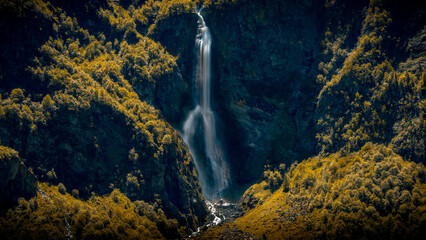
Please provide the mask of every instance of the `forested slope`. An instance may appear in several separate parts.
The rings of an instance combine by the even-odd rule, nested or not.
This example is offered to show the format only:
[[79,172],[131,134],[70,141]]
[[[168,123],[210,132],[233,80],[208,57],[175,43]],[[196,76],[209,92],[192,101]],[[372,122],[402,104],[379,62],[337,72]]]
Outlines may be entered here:
[[[169,1],[161,2],[150,1],[145,5],[127,10],[115,3],[92,1],[82,3],[83,14],[70,3],[34,1],[2,1],[2,29],[2,35],[10,35],[2,39],[1,79],[0,130],[1,144],[12,149],[13,156],[25,164],[17,178],[4,183],[10,196],[2,202],[2,211],[19,197],[36,196],[30,202],[20,201],[18,209],[3,216],[0,235],[15,238],[9,233],[23,233],[21,237],[61,238],[66,220],[71,226],[71,232],[79,238],[99,237],[128,238],[134,234],[142,236],[148,231],[154,237],[182,237],[190,229],[205,221],[207,212],[195,170],[188,151],[178,133],[165,120],[161,113],[153,106],[159,85],[182,80],[175,57],[167,53],[160,44],[145,36],[148,29],[156,29],[152,18],[169,16],[169,9],[174,9]],[[27,180],[18,178],[22,175],[38,179],[40,190],[14,187]],[[122,192],[132,208],[103,196],[114,190]],[[100,212],[95,214],[96,205],[115,204],[118,209],[116,213]],[[130,225],[117,226],[115,219],[124,214],[130,214]],[[98,217],[103,220],[94,229],[85,224]],[[58,184],[60,188],[59,192],[73,194],[61,196],[54,185]],[[85,215],[86,223],[79,223],[81,214]],[[130,201],[143,201],[135,208]],[[2,161],[8,161],[8,154],[2,154]],[[138,229],[144,224],[148,224],[147,230]],[[46,190],[50,192],[47,201],[44,195]],[[42,182],[50,183],[51,187],[39,184]],[[161,233],[153,233],[151,229],[159,229]],[[81,27],[80,21],[91,30]],[[178,8],[187,6],[178,2]],[[91,14],[96,14],[88,19],[84,18]],[[167,89],[163,87],[163,94],[167,94]],[[178,14],[188,8],[173,13]],[[127,232],[128,228],[135,232]]]
[[[245,215],[230,223],[211,228],[201,235],[201,239],[218,239],[239,236],[238,231],[248,232],[261,239],[423,239],[426,217],[425,206],[425,141],[426,137],[425,104],[425,21],[424,4],[413,1],[372,1],[368,2],[326,1],[323,6],[327,19],[324,23],[323,39],[321,43],[322,51],[319,55],[317,81],[318,87],[314,117],[319,155],[289,165],[284,157],[280,163],[265,166],[263,179],[250,187],[241,199],[241,208],[247,211]],[[248,4],[239,0],[236,4]]]
[[209,229],[197,237],[206,239],[254,236],[269,239],[355,238],[382,239],[423,239],[426,227],[426,177],[425,173],[426,105],[425,69],[426,27],[425,3],[415,1],[382,0],[360,1],[329,0],[321,1],[253,1],[245,0],[193,1],[189,0],[107,1],[96,0],[82,1],[2,0],[0,4],[0,162],[1,196],[0,239],[61,239],[72,236],[77,239],[109,238],[122,239],[183,238],[205,223],[208,213],[190,154],[178,132],[193,103],[191,96],[196,56],[194,42],[197,31],[197,9],[204,5],[202,13],[212,33],[213,107],[218,115],[218,131],[225,141],[234,186],[256,182],[242,195],[240,207],[246,212],[241,218]]

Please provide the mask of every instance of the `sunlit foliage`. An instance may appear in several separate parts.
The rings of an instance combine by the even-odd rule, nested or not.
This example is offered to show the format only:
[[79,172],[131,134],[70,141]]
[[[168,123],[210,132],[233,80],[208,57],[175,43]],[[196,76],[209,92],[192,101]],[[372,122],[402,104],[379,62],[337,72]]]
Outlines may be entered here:
[[319,131],[317,138],[323,151],[335,151],[343,147],[348,151],[357,150],[367,142],[372,141],[382,143],[392,142],[393,149],[408,159],[415,161],[424,161],[425,155],[426,124],[425,120],[425,75],[419,63],[408,71],[397,70],[391,63],[388,45],[392,44],[391,37],[388,31],[392,22],[390,13],[384,10],[379,0],[371,3],[366,16],[362,24],[361,34],[355,48],[350,52],[340,48],[345,36],[335,38],[333,43],[326,39],[332,38],[332,33],[326,31],[325,52],[333,57],[327,62],[320,62],[319,67],[322,72],[318,77],[318,82],[324,84],[318,98],[317,126]]
[[[39,184],[40,190],[35,198],[20,201],[19,205],[0,217],[0,239],[64,239],[67,235],[79,239],[146,239],[177,238],[185,236],[185,227],[176,220],[167,218],[163,208],[168,204],[145,171],[153,175],[144,163],[151,163],[155,171],[167,165],[168,171],[176,172],[178,177],[169,181],[192,187],[193,193],[184,188],[175,190],[188,195],[188,199],[200,199],[197,183],[188,178],[196,175],[185,147],[177,132],[163,120],[160,112],[152,106],[153,95],[157,86],[177,69],[177,57],[170,55],[162,45],[149,38],[157,32],[157,25],[171,17],[194,13],[202,6],[213,11],[251,2],[244,0],[162,0],[133,1],[125,6],[118,1],[108,1],[105,7],[96,12],[108,31],[95,33],[81,27],[77,19],[47,1],[0,1],[1,10],[25,18],[26,9],[32,8],[51,22],[53,33],[39,49],[39,54],[27,69],[31,74],[33,83],[43,90],[34,93],[17,87],[0,95],[0,117],[1,143],[18,150],[27,150],[44,144],[59,145],[62,152],[73,153],[76,165],[83,165],[93,159],[101,160],[100,153],[107,150],[96,134],[89,131],[72,132],[92,150],[90,158],[75,150],[75,146],[62,142],[68,133],[61,124],[66,123],[72,125],[87,121],[86,130],[96,128],[91,113],[101,114],[130,133],[129,147],[117,159],[125,161],[125,168],[111,170],[111,181],[105,183],[108,187],[89,184],[79,187],[65,185],[58,169],[43,162],[35,162],[32,157],[22,159],[39,179],[58,185]],[[390,31],[393,23],[391,11],[385,8],[385,1],[372,1],[366,9],[363,21],[359,25],[360,37],[353,42],[348,35],[353,29],[354,23],[337,24],[332,20],[327,26],[322,43],[323,55],[318,67],[317,83],[322,87],[317,100],[316,126],[318,131],[317,139],[321,154],[289,167],[266,167],[262,179],[247,190],[242,199],[241,207],[248,213],[233,223],[213,229],[203,237],[208,238],[228,227],[250,232],[261,238],[283,239],[420,238],[425,237],[426,221],[426,171],[423,164],[406,161],[425,162],[426,123],[425,74],[421,64],[424,60],[424,54],[411,56],[403,62],[396,62],[389,47],[397,41]],[[409,40],[407,52],[411,51],[425,35],[425,29]],[[53,125],[58,129],[53,136],[38,137]],[[326,0],[325,9],[339,10],[335,0]],[[110,194],[101,196],[92,191],[95,187],[107,189]],[[17,157],[17,152],[1,149],[0,155],[11,154]],[[184,224],[195,227],[198,219]],[[112,157],[117,153],[113,149],[108,152]],[[183,217],[187,222],[191,212]],[[150,202],[140,200],[148,197]]]
[[[152,99],[158,85],[176,71],[176,57],[169,54],[163,46],[149,38],[139,25],[143,23],[148,28],[158,16],[166,17],[194,10],[191,1],[148,1],[141,6],[124,8],[115,1],[108,2],[109,9],[102,9],[97,13],[111,25],[112,33],[94,33],[81,27],[77,18],[68,16],[63,10],[41,1],[35,1],[40,10],[50,16],[53,32],[46,42],[40,46],[38,55],[26,70],[32,75],[31,82],[42,90],[31,92],[18,88],[2,93],[0,100],[0,135],[2,144],[14,148],[19,151],[26,165],[32,168],[39,181],[58,184],[61,202],[68,204],[77,202],[83,206],[90,205],[94,209],[110,208],[101,196],[98,204],[94,204],[96,196],[85,202],[90,196],[108,192],[112,189],[118,189],[135,202],[138,207],[135,212],[152,217],[130,220],[130,225],[115,226],[115,230],[106,227],[112,220],[105,217],[121,218],[121,211],[109,213],[99,218],[104,219],[90,227],[97,231],[91,231],[73,229],[73,234],[85,238],[163,238],[178,238],[184,236],[184,227],[195,227],[205,216],[195,216],[192,202],[185,202],[176,208],[172,201],[202,199],[190,156],[177,132],[164,120],[159,110],[152,106]],[[25,233],[29,239],[60,238],[65,237],[63,215],[61,220],[38,222],[33,227],[28,221],[25,227],[32,230]],[[60,211],[61,205],[52,204],[52,209],[44,209],[39,212],[25,208],[23,214],[31,221],[35,220],[27,215],[41,214],[46,219],[49,211]],[[87,178],[74,180],[62,176],[78,168],[85,169]],[[67,215],[70,221],[82,218],[80,229],[97,219],[83,214],[79,217]],[[2,220],[19,218],[23,204]],[[180,211],[186,211],[187,216],[180,216],[180,221],[167,219],[173,214],[178,215]],[[170,200],[167,192],[177,191],[177,196]],[[151,225],[152,221],[157,222],[162,235]],[[108,136],[110,128],[115,128],[114,137]],[[166,184],[173,181],[173,189],[166,189]],[[197,209],[203,211],[203,202],[199,201],[201,208]],[[81,199],[75,200],[68,193]],[[65,169],[57,166],[65,163]],[[17,235],[7,234],[11,239]],[[109,128],[96,130],[101,126]],[[192,188],[194,192],[185,191]],[[145,210],[147,206],[152,210]]]
[[[426,194],[425,141],[426,137],[425,98],[424,47],[421,42],[426,30],[422,29],[409,38],[406,51],[410,53],[407,59],[395,55],[395,46],[401,39],[394,35],[392,13],[387,7],[395,3],[387,1],[370,1],[357,25],[358,19],[348,18],[342,14],[355,10],[338,8],[351,1],[325,1],[325,10],[334,13],[326,27],[322,43],[323,51],[318,67],[317,82],[322,88],[318,96],[316,116],[317,138],[321,154],[292,165],[287,169],[266,167],[263,178],[249,188],[241,199],[241,208],[247,211],[245,215],[230,223],[214,227],[202,234],[201,239],[219,238],[230,229],[251,233],[260,239],[423,239],[426,233]],[[354,39],[351,35],[358,32],[360,37]]]
[[[162,212],[155,211],[153,207],[147,204],[132,203],[127,197],[118,190],[112,191],[109,195],[103,196],[95,196],[87,201],[82,201],[75,198],[67,193],[62,193],[60,187],[52,186],[44,183],[39,185],[40,188],[37,196],[27,201],[22,199],[16,208],[7,212],[6,215],[0,218],[0,235],[2,239],[63,239],[68,236],[74,239],[164,239],[164,237],[159,231],[155,219],[166,219]],[[146,211],[150,211],[151,216],[139,215]],[[168,223],[167,219],[162,222],[156,221],[160,224]]]
[[[259,238],[274,239],[316,239],[320,238],[331,239],[419,239],[425,234],[426,214],[426,169],[423,164],[405,161],[388,147],[368,143],[358,151],[345,156],[341,152],[325,157],[318,156],[304,161],[294,166],[287,172],[280,188],[274,192],[270,191],[264,195],[261,202],[250,206],[243,202],[248,213],[231,224],[209,230],[203,237],[209,238],[217,235],[229,226],[253,233]],[[248,190],[243,199],[256,199],[261,190],[254,193]],[[259,186],[268,186],[267,180],[261,182]],[[251,189],[260,190],[255,184]]]
[[113,28],[116,33],[120,33],[125,35],[132,34],[143,34],[147,33],[150,34],[155,33],[158,22],[171,17],[183,14],[194,13],[196,8],[196,3],[191,0],[163,0],[161,1],[149,0],[140,5],[131,5],[126,9],[124,8],[115,1],[108,1],[109,9],[100,9],[99,14],[105,19],[106,19]]

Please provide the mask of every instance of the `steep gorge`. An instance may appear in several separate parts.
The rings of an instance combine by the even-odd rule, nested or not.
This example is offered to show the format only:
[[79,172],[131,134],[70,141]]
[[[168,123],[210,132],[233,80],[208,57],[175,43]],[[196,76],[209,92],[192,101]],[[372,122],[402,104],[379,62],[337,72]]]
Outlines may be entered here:
[[[196,105],[197,51],[195,44],[199,18],[194,10],[204,4],[203,17],[211,32],[211,101],[207,109],[215,113],[218,139],[222,139],[232,183],[228,193],[236,200],[251,185],[241,200],[241,207],[247,214],[233,223],[209,230],[203,237],[218,236],[232,228],[252,233],[257,237],[280,237],[281,227],[299,237],[326,234],[322,226],[338,225],[341,229],[353,229],[350,224],[346,228],[341,223],[375,223],[381,231],[402,236],[405,232],[417,234],[424,221],[425,167],[408,161],[424,163],[426,129],[424,100],[425,6],[414,1],[263,1],[236,0],[214,1],[79,1],[71,2],[28,0],[17,4],[2,2],[1,34],[0,42],[5,48],[1,55],[0,74],[0,138],[3,151],[12,153],[13,171],[2,171],[11,187],[0,188],[2,192],[11,193],[1,201],[20,205],[0,219],[1,233],[43,225],[43,215],[47,213],[60,219],[56,226],[59,236],[70,220],[72,232],[83,238],[131,236],[182,238],[205,222],[208,212],[200,186],[200,170],[196,171],[194,160],[184,142],[184,122]],[[329,228],[328,236],[333,239],[341,236],[340,228]],[[123,212],[127,212],[125,227],[119,223]],[[1,156],[9,169],[10,154]],[[114,208],[115,216],[108,215],[106,210]],[[347,237],[358,236],[354,229]],[[76,11],[78,5],[84,6],[84,11]],[[20,196],[26,197],[28,201],[17,201]],[[37,194],[34,175],[39,182]],[[14,65],[23,55],[25,60]],[[95,213],[99,205],[104,211]],[[357,176],[349,173],[360,170]],[[50,205],[49,201],[61,202]]]
[[[318,141],[316,134],[323,130],[317,121],[326,114],[323,107],[327,108],[333,100],[317,102],[326,81],[338,74],[343,65],[345,58],[357,47],[369,1],[339,1],[331,3],[312,1],[238,1],[219,4],[212,3],[204,9],[205,20],[210,27],[214,41],[212,46],[213,62],[212,91],[213,107],[218,113],[219,123],[229,156],[233,181],[239,185],[255,180],[263,173],[265,164],[275,166],[281,163],[290,164],[314,155],[323,150]],[[422,41],[411,39],[421,28],[424,14],[414,9],[415,3],[405,4],[397,1],[388,4],[386,8],[392,11],[394,24],[390,25],[389,39],[386,43],[392,63],[395,67],[410,57],[409,41]],[[169,50],[180,57],[180,69],[191,69],[195,64],[188,59],[194,58],[194,52],[176,48],[169,37],[171,26],[177,29],[174,33],[185,33],[178,36],[178,41],[188,42],[195,33],[187,30],[183,32],[179,23],[186,23],[194,17],[190,14],[159,21],[156,38]],[[194,70],[183,76],[189,86],[193,77]],[[333,145],[336,152],[341,146],[337,140]],[[409,21],[411,25],[402,25],[403,21]],[[344,115],[344,110],[340,109],[339,114]],[[397,11],[398,6],[402,6],[401,11]],[[187,92],[191,89],[181,89]],[[420,157],[415,161],[422,161]],[[165,114],[167,119],[172,118]]]
[[314,111],[313,99],[316,93],[315,81],[316,69],[314,59],[317,59],[322,31],[319,16],[320,8],[314,3],[267,1],[269,2],[248,2],[239,6],[231,7],[217,13],[213,11],[206,17],[207,21],[211,21],[213,34],[216,40],[214,45],[216,90],[216,106],[221,114],[231,162],[231,168],[236,169],[234,176],[237,183],[242,183],[256,179],[261,175],[266,164],[290,163],[315,153],[315,145],[312,116]]
[[[327,22],[334,13],[327,12],[322,3],[307,1],[289,1],[247,2],[243,1],[235,5],[231,4],[224,7],[211,7],[204,10],[205,18],[211,29],[214,41],[212,46],[213,62],[212,91],[213,107],[218,113],[218,121],[229,157],[232,177],[236,185],[244,184],[258,179],[264,171],[264,165],[272,165],[276,166],[280,163],[290,164],[313,155],[319,151],[316,144],[314,115],[316,106],[316,97],[322,87],[315,82],[318,71],[318,65],[322,58],[322,42]],[[182,69],[191,69],[194,63],[184,59],[189,59],[193,52],[183,49],[178,50],[170,39],[170,26],[178,32],[182,23],[194,18],[190,15],[173,18],[160,22],[155,39],[159,40],[169,51],[180,56]],[[355,22],[359,20],[363,4],[344,6],[352,13],[351,18],[345,20],[356,26]],[[194,36],[187,31],[178,37],[186,42]],[[182,75],[186,81],[191,80],[192,72],[190,76]],[[351,38],[347,42],[354,44],[355,39]],[[175,117],[165,114],[167,120]]]
[[[44,182],[59,186],[60,192],[88,202],[96,196],[104,196],[115,189],[123,192],[132,202],[143,202],[138,206],[140,212],[147,211],[156,228],[162,228],[166,237],[180,237],[206,220],[207,211],[196,174],[195,167],[181,137],[153,106],[157,99],[164,99],[158,94],[165,94],[174,88],[167,88],[168,82],[176,84],[175,80],[183,80],[175,64],[175,58],[168,54],[161,45],[146,37],[136,34],[136,30],[124,32],[110,26],[111,35],[104,31],[105,25],[96,29],[90,21],[105,22],[98,12],[103,6],[96,1],[86,3],[86,13],[77,15],[71,3],[46,3],[42,1],[26,1],[21,4],[7,1],[1,3],[1,11],[10,13],[1,17],[1,26],[7,27],[11,32],[2,32],[2,46],[17,44],[1,53],[1,80],[0,133],[1,145],[9,147],[15,156],[13,164],[8,164],[7,155],[2,155],[3,166],[14,168],[1,170],[7,186],[2,187],[2,192],[8,192],[2,199],[2,211],[12,203],[17,205],[19,196],[29,198],[50,190],[37,191],[34,176],[40,184]],[[54,204],[45,208],[31,208],[33,219],[27,218],[26,222],[18,226],[7,224],[13,217],[3,219],[1,235],[6,234],[5,230],[26,234],[32,234],[24,229],[40,223],[39,215],[48,214],[43,211],[60,211],[59,216],[70,210],[69,218],[74,228],[84,227],[83,234],[106,234],[101,232],[112,228],[107,222],[115,221],[103,215],[104,227],[95,233],[77,221],[78,215],[84,211],[84,205],[70,208],[71,200],[61,206]],[[47,28],[47,38],[19,38],[22,33],[31,26],[27,20],[42,18],[34,34],[38,35],[42,28]],[[29,58],[11,68],[8,60],[23,57]],[[84,19],[92,13],[96,18]],[[115,236],[125,233],[115,231]],[[68,13],[57,6],[67,8]],[[15,226],[22,230],[11,230]],[[111,13],[106,7],[105,14]],[[38,203],[45,207],[43,200]],[[90,31],[81,26],[89,26]],[[27,46],[32,51],[24,51]],[[14,26],[13,22],[23,23]]]

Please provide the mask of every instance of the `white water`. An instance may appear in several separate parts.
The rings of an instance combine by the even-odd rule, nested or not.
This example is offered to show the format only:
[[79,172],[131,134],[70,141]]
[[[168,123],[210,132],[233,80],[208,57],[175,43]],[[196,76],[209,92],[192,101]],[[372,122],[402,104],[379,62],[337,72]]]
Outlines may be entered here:
[[[223,199],[217,199],[219,200],[211,201],[206,201],[206,204],[210,212],[210,216],[208,217],[206,227],[209,228],[216,225],[227,222],[235,220],[237,218],[242,216],[243,212],[239,208],[237,203],[233,203],[227,202]],[[193,232],[192,233],[189,237],[189,238],[197,236],[201,234],[201,232],[205,230],[206,229],[197,228],[197,231]]]
[[[216,133],[215,115],[211,108],[211,44],[212,40],[210,32],[203,18],[200,13],[201,9],[198,13],[199,19],[198,33],[196,38],[197,56],[196,80],[195,82],[198,93],[198,99],[196,107],[190,112],[184,123],[183,130],[183,136],[189,147],[197,169],[199,179],[204,196],[209,199],[216,198],[228,185],[230,181],[229,167],[226,161],[224,152],[218,139]],[[196,146],[200,145],[195,138],[198,128],[201,123],[204,139],[204,149],[199,149],[195,150]]]

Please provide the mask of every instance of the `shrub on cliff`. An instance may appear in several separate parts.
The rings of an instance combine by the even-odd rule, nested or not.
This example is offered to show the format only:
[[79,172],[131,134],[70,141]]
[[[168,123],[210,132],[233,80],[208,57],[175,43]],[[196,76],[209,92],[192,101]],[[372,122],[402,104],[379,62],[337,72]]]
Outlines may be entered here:
[[[2,239],[62,239],[67,238],[86,239],[163,239],[166,237],[159,232],[157,224],[164,224],[160,221],[154,222],[144,215],[140,215],[134,203],[118,190],[112,191],[109,195],[103,196],[95,196],[87,201],[78,200],[68,194],[62,194],[58,187],[40,184],[40,189],[36,197],[27,200],[21,200],[16,208],[8,211],[6,215],[0,217],[0,235]],[[153,212],[154,219],[161,218],[168,222],[164,215]],[[144,207],[151,207],[148,204]]]
[[28,170],[19,157],[18,152],[10,148],[0,145],[0,214],[1,214],[9,208],[16,204],[21,197],[30,198],[36,194],[37,186],[37,179],[29,169]]
[[[332,43],[328,42],[327,38],[332,38],[332,32],[326,32],[325,53],[333,55],[328,62],[319,63],[322,74],[318,75],[318,81],[324,85],[318,97],[316,118],[318,131],[317,138],[321,147],[324,152],[334,152],[343,147],[348,151],[356,151],[368,141],[380,143],[392,143],[392,148],[407,159],[418,162],[425,160],[426,121],[422,120],[425,116],[425,75],[419,62],[409,69],[402,67],[397,68],[394,58],[399,57],[395,55],[395,37],[390,29],[395,29],[392,20],[392,14],[386,8],[386,1],[372,1],[367,11],[361,30],[361,34],[355,47],[352,51],[346,54],[346,49],[339,49],[345,37],[339,37]],[[411,65],[416,51],[412,51],[413,45],[408,45],[407,51],[412,53],[410,57],[399,64],[399,66]],[[411,38],[409,42],[419,41],[420,33]],[[418,57],[416,61],[421,61],[422,57]]]
[[[387,238],[398,239],[402,238],[419,239],[425,234],[426,214],[424,207],[426,196],[426,169],[424,165],[405,161],[388,147],[367,143],[358,151],[345,156],[340,152],[324,157],[318,156],[304,161],[300,163],[285,174],[287,180],[280,189],[265,196],[260,203],[249,206],[243,202],[247,210],[246,215],[235,221],[236,226],[242,230],[250,232],[260,237],[264,235],[269,239],[315,239],[319,238],[334,239]],[[256,198],[258,191],[253,192],[249,191],[245,192],[246,198]],[[288,190],[284,190],[284,184],[288,184]],[[259,185],[267,185],[265,180]]]
[[[157,85],[176,71],[176,58],[167,53],[164,47],[135,30],[136,24],[128,23],[124,18],[131,17],[123,7],[117,9],[116,17],[118,22],[112,18],[111,28],[118,28],[114,34],[115,40],[110,40],[111,35],[106,32],[92,33],[80,26],[77,18],[69,16],[60,8],[47,4],[47,8],[51,14],[50,22],[53,32],[39,48],[39,53],[27,70],[32,76],[31,85],[38,86],[30,91],[18,88],[10,90],[1,89],[0,106],[0,136],[2,144],[16,149],[27,166],[32,168],[39,181],[55,184],[61,182],[71,191],[76,192],[83,201],[94,195],[104,195],[114,188],[121,189],[132,201],[141,200],[151,203],[158,203],[158,209],[162,209],[164,216],[177,218],[177,223],[164,223],[166,218],[161,218],[163,229],[167,229],[167,236],[182,236],[181,226],[193,228],[199,223],[203,221],[207,213],[189,154],[178,134],[162,117],[160,112],[152,106]],[[13,86],[13,79],[5,79],[9,83]],[[40,225],[40,229],[46,228]],[[66,189],[60,191],[65,193]]]

